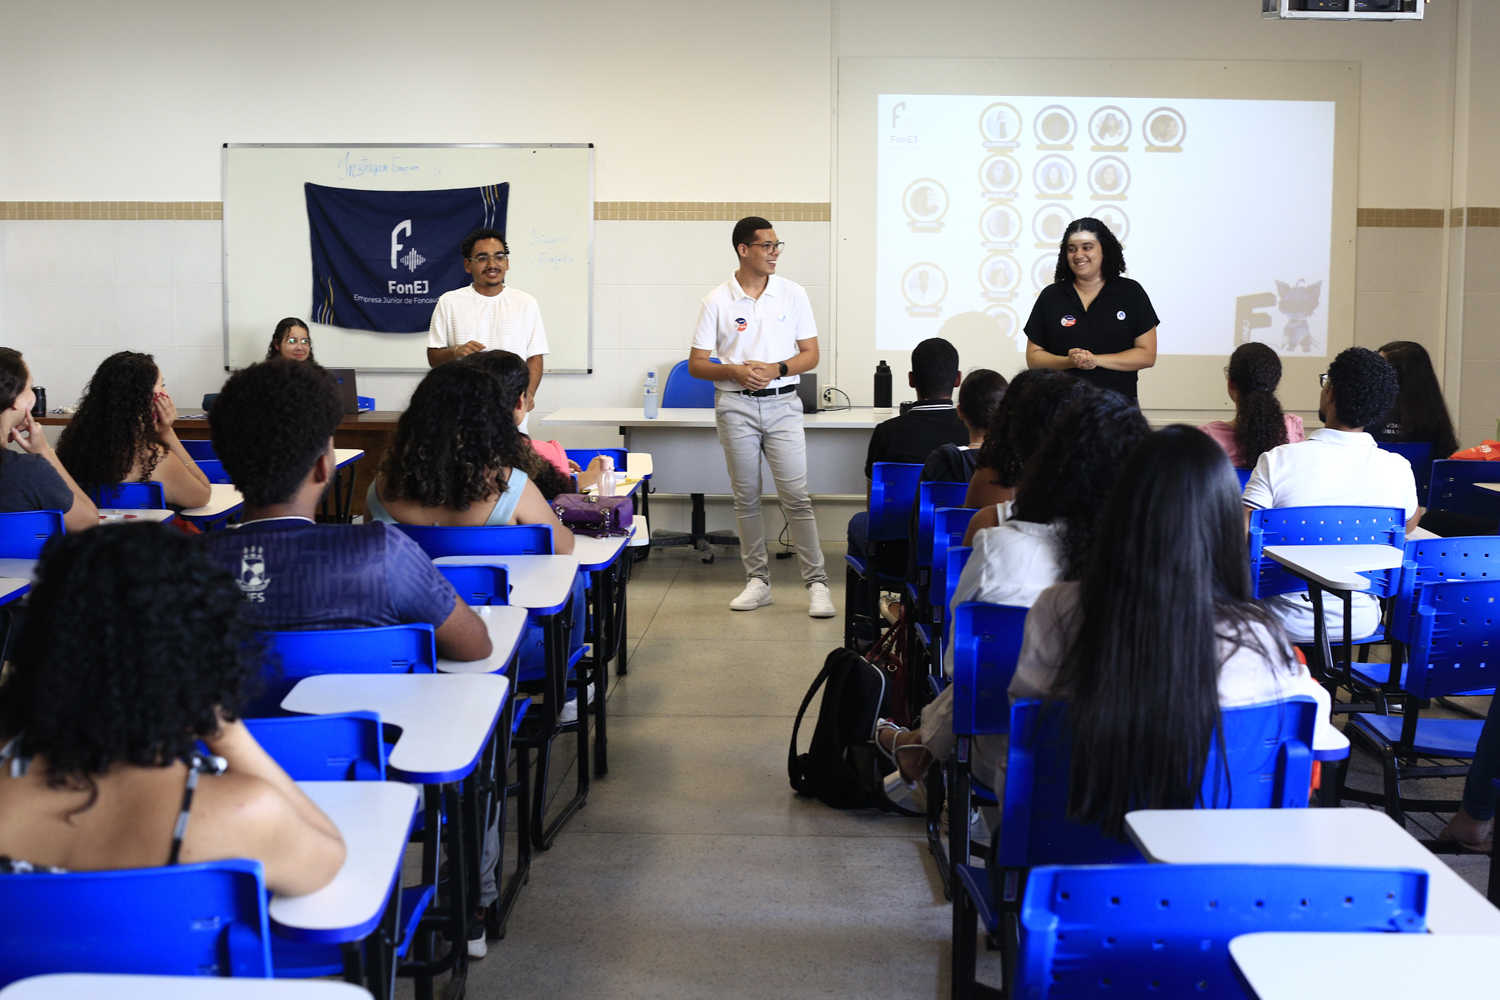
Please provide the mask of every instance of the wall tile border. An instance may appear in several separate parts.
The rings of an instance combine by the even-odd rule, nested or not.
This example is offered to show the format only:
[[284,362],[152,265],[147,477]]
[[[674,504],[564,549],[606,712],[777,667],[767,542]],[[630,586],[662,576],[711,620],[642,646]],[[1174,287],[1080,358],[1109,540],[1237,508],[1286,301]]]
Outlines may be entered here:
[[0,220],[222,220],[222,202],[155,202],[133,201],[89,202],[14,202],[0,201]]
[[682,202],[596,202],[594,219],[598,220],[687,221],[736,221],[747,216],[762,216],[773,222],[827,222],[831,220],[831,203]]

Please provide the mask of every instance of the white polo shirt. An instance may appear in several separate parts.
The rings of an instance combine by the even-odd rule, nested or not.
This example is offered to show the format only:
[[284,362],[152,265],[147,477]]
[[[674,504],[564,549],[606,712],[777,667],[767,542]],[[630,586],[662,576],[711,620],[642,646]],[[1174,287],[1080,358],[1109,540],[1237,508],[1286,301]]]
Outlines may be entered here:
[[[1399,455],[1379,449],[1370,434],[1324,428],[1311,432],[1305,441],[1280,446],[1262,454],[1243,492],[1244,505],[1258,509],[1304,506],[1372,506],[1400,508],[1409,521],[1418,508],[1414,477],[1410,464]],[[1279,616],[1296,642],[1311,642],[1313,624],[1311,599],[1305,592],[1270,597],[1264,602]],[[1370,594],[1355,592],[1352,596],[1353,626],[1357,638],[1372,633],[1379,620],[1378,600]],[[1330,638],[1334,642],[1342,640],[1342,602],[1329,596],[1324,603]]]
[[[692,348],[709,350],[723,363],[740,364],[749,361],[780,362],[798,354],[797,341],[815,338],[817,334],[808,296],[800,285],[776,275],[770,276],[765,290],[758,300],[747,296],[732,274],[729,280],[704,297],[692,341]],[[773,379],[768,389],[799,382],[799,374]],[[718,391],[740,391],[741,387],[733,381],[715,382]]]
[[497,296],[481,295],[470,285],[440,295],[430,322],[428,348],[435,349],[457,346],[472,341],[483,343],[487,349],[502,349],[516,354],[524,359],[548,353],[548,344],[535,297],[506,285]]

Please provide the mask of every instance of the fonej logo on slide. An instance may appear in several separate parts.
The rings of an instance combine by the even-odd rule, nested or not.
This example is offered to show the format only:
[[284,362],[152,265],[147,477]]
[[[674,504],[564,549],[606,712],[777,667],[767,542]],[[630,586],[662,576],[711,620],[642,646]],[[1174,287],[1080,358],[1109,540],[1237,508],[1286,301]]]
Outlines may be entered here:
[[372,191],[304,184],[312,250],[312,317],[316,322],[344,328],[389,333],[425,333],[439,296],[469,283],[461,252],[462,240],[475,228],[492,228],[504,234],[510,184],[502,183],[480,187],[430,191]]

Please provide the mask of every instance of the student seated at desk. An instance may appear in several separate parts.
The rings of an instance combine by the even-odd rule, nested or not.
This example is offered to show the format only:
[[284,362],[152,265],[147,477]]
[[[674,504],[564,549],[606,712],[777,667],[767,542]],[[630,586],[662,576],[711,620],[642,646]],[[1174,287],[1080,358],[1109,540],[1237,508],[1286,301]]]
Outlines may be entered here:
[[[251,644],[234,580],[191,540],[158,524],[113,525],[53,539],[45,550],[0,693],[0,872],[86,871],[163,866],[235,858],[260,860],[268,889],[293,895],[328,885],[343,864],[346,848],[338,830],[258,744],[235,714],[259,675],[260,656]],[[222,770],[194,750],[198,739],[228,765]]]
[[1377,442],[1429,442],[1433,443],[1432,458],[1437,459],[1447,458],[1459,449],[1451,418],[1428,352],[1418,342],[1394,341],[1380,347],[1378,353],[1391,364],[1396,373],[1399,386],[1396,400],[1390,411],[1369,429]]
[[22,455],[0,446],[0,512],[58,510],[63,512],[66,530],[73,533],[99,524],[97,508],[61,463],[31,411],[36,402],[30,372],[20,353],[10,348],[0,348],[0,442],[16,443],[23,451]]
[[[1080,579],[1050,586],[1037,597],[1026,620],[1023,644],[1009,691],[1010,699],[1053,698],[1068,703],[1074,752],[1069,817],[1122,839],[1124,815],[1129,809],[1194,807],[1220,709],[1262,703],[1297,695],[1313,697],[1320,705],[1314,748],[1346,747],[1347,739],[1329,724],[1330,697],[1299,662],[1276,618],[1252,602],[1237,479],[1220,446],[1194,427],[1174,426],[1145,437],[1121,462],[1118,476],[1102,508],[1099,531]],[[940,703],[925,708],[921,734],[883,730],[882,747],[896,743],[903,778],[915,782],[932,762],[953,750],[950,695],[947,735],[929,730],[929,715]],[[1005,780],[1006,737],[975,737],[973,771],[999,794]]]
[[114,484],[156,481],[163,485],[166,503],[175,508],[193,508],[207,504],[212,496],[210,483],[180,442],[173,426],[178,413],[152,355],[123,350],[105,359],[93,375],[69,424],[63,429],[56,448],[60,461],[86,490]]
[[1273,349],[1262,343],[1245,343],[1235,349],[1225,370],[1228,394],[1237,409],[1232,421],[1215,420],[1199,428],[1221,445],[1235,468],[1253,469],[1263,453],[1275,447],[1304,440],[1306,435],[1301,417],[1294,414],[1284,414],[1275,393],[1282,376],[1282,361]]
[[920,482],[969,482],[977,468],[978,454],[986,433],[1008,388],[1007,380],[996,371],[980,368],[965,376],[959,388],[956,414],[967,431],[968,441],[965,445],[946,441],[930,453],[924,463]]
[[512,352],[501,350],[486,350],[467,355],[459,362],[483,368],[500,381],[505,395],[504,404],[516,418],[519,438],[517,462],[549,504],[558,494],[578,492],[573,475],[581,470],[578,465],[567,458],[566,452],[557,441],[536,442],[519,429],[535,403],[530,394],[530,368],[525,359]]
[[487,628],[412,539],[380,522],[352,525],[314,523],[315,512],[335,473],[334,432],[344,415],[335,380],[318,364],[277,359],[254,364],[226,381],[209,418],[214,448],[245,500],[241,526],[204,539],[211,556],[234,575],[245,598],[245,617],[256,630],[287,630],[373,627],[424,622],[435,626],[438,655],[459,661],[488,658],[492,650]]
[[[1401,508],[1409,532],[1420,519],[1412,468],[1404,457],[1379,449],[1365,427],[1373,425],[1390,410],[1399,388],[1394,368],[1378,354],[1365,348],[1350,348],[1338,353],[1323,379],[1318,415],[1326,426],[1311,433],[1304,442],[1277,447],[1262,454],[1242,494],[1247,524],[1252,510],[1283,507],[1339,505]],[[1306,591],[1269,597],[1265,602],[1297,644],[1311,643],[1315,637],[1311,597]],[[1372,634],[1380,618],[1379,600],[1367,593],[1356,592],[1351,595],[1353,639]],[[1343,601],[1330,597],[1323,603],[1330,643],[1344,642]]]
[[1055,423],[1073,403],[1088,393],[1089,384],[1064,373],[1047,369],[1028,369],[1017,374],[1003,398],[987,433],[963,506],[978,509],[966,531],[963,544],[971,547],[979,531],[999,524],[1008,517],[1026,463],[1037,451]]
[[[1098,532],[1105,529],[1099,515],[1127,454],[1149,433],[1149,426],[1134,402],[1114,392],[1076,382],[1082,395],[1063,413],[1026,467],[1011,517],[995,527],[980,532],[955,590],[952,606],[971,601],[1030,607],[1046,588],[1060,581],[1079,579]],[[951,685],[922,711],[920,734],[900,732],[892,723],[883,720],[878,737],[883,748],[918,741],[943,759],[954,745]],[[951,643],[945,654],[945,674],[952,674]],[[976,739],[977,754],[986,752]]]
[[284,358],[295,361],[315,361],[309,330],[305,322],[295,317],[286,317],[277,324],[270,342],[265,359]]

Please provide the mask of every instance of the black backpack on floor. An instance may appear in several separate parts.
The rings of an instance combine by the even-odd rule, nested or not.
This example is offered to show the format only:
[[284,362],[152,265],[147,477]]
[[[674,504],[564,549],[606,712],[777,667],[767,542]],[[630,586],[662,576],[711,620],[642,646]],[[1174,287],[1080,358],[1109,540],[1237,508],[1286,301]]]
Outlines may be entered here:
[[[921,815],[891,802],[884,792],[883,776],[891,770],[889,761],[874,744],[874,730],[887,698],[886,673],[847,648],[833,649],[807,693],[796,716],[788,756],[788,771],[791,787],[799,794],[816,798],[832,807],[842,809],[875,808],[907,815]],[[797,734],[804,716],[820,685],[824,691],[809,750],[801,755],[797,750]]]

